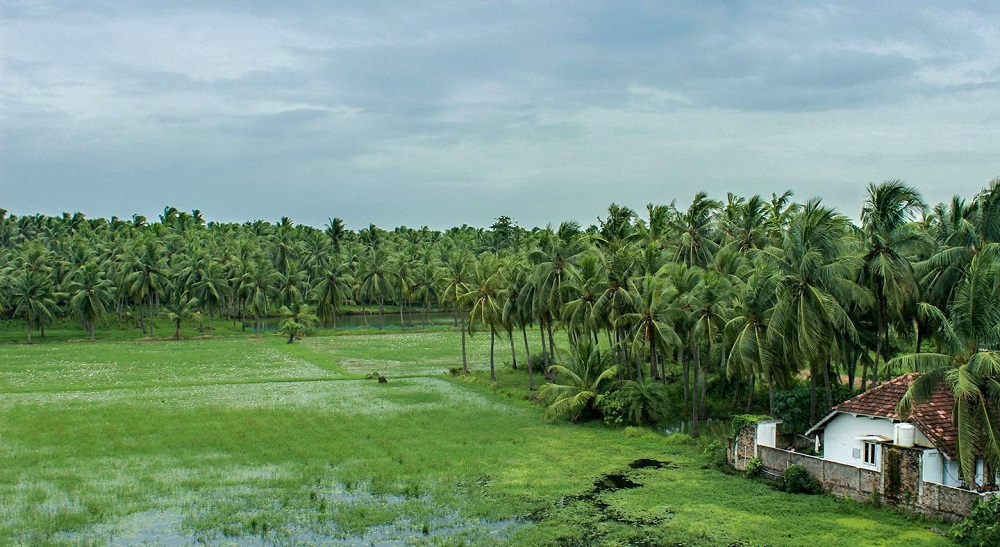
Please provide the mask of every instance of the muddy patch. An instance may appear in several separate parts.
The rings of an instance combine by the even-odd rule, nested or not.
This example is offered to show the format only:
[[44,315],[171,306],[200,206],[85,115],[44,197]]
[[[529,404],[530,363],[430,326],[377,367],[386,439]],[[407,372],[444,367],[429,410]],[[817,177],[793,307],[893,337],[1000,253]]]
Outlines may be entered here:
[[[571,503],[583,503],[590,506],[596,515],[598,522],[613,522],[633,527],[654,526],[669,518],[673,512],[665,506],[661,514],[657,515],[634,516],[621,514],[606,499],[606,495],[622,490],[638,488],[644,486],[629,474],[634,470],[647,469],[660,469],[677,468],[676,464],[658,460],[643,458],[631,462],[626,469],[598,477],[594,482],[592,489],[583,495],[567,497],[559,501],[559,505],[567,505]],[[534,520],[542,520],[547,516],[544,513],[533,515]],[[592,537],[588,538],[596,541],[599,537]]]

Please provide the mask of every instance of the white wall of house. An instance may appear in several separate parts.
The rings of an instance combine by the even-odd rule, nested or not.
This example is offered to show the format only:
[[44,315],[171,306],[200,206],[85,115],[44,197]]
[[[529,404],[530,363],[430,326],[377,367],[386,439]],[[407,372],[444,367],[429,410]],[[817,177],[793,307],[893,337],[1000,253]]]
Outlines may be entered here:
[[893,421],[883,418],[872,418],[847,414],[839,414],[826,424],[823,436],[823,458],[829,460],[865,469],[880,470],[881,454],[882,446],[876,445],[875,465],[865,463],[864,458],[865,443],[857,437],[875,435],[893,438]]
[[957,461],[949,461],[942,452],[936,449],[928,449],[923,451],[922,458],[922,479],[927,482],[954,487],[961,487],[961,482],[959,476],[959,470]]

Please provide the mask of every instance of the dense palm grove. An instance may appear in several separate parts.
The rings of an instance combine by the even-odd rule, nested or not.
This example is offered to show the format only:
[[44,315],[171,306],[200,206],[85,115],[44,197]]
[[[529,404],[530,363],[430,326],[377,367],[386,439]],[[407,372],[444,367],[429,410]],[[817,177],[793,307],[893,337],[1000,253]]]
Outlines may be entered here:
[[[467,332],[486,332],[490,336],[492,380],[495,354],[503,351],[517,368],[515,345],[523,349],[534,390],[536,369],[543,375],[550,416],[597,416],[638,423],[662,419],[666,385],[674,386],[695,428],[714,402],[775,412],[776,392],[806,383],[809,423],[847,393],[911,369],[931,371],[906,402],[917,402],[942,380],[955,392],[964,465],[973,454],[985,454],[994,469],[1000,468],[1000,263],[1000,178],[974,196],[928,207],[918,191],[896,180],[870,186],[858,223],[814,200],[796,204],[789,192],[769,198],[728,196],[723,203],[700,192],[687,207],[649,204],[641,213],[614,204],[588,228],[573,222],[528,230],[501,216],[488,230],[463,226],[443,231],[400,227],[388,232],[373,225],[354,233],[335,217],[322,230],[283,219],[278,222],[206,223],[201,213],[166,208],[154,223],[137,214],[130,219],[88,219],[81,214],[13,216],[0,209],[0,316],[25,324],[29,343],[57,319],[77,319],[92,337],[101,326],[128,323],[152,337],[179,336],[182,322],[228,320],[255,331],[277,317],[290,342],[313,325],[335,326],[347,306],[374,313],[381,329],[387,304],[402,313],[448,310],[461,328],[463,359]],[[166,317],[173,330],[163,334],[154,319]]]

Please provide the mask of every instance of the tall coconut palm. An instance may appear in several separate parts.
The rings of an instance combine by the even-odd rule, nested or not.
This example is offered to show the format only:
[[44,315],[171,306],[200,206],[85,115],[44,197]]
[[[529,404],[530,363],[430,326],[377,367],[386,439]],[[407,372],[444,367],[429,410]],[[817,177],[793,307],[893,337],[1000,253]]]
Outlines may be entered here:
[[213,260],[209,262],[199,281],[192,287],[191,294],[197,299],[202,310],[208,313],[209,319],[209,330],[213,331],[213,317],[222,307],[230,293],[230,287],[226,273],[221,264]]
[[943,352],[914,354],[898,357],[892,361],[902,367],[922,372],[910,387],[900,403],[901,415],[906,416],[915,404],[926,402],[941,385],[945,386],[953,394],[952,420],[958,432],[957,449],[961,475],[968,484],[975,484],[977,458],[982,457],[990,470],[996,472],[1000,467],[1000,349],[1000,262],[996,253],[988,252],[974,256],[958,288],[947,317],[934,307],[927,306],[938,329],[938,336]]
[[731,296],[732,287],[725,277],[710,269],[703,272],[700,281],[693,291],[686,295],[687,306],[692,312],[690,318],[691,324],[689,333],[691,347],[694,359],[694,375],[692,389],[692,437],[699,436],[699,419],[705,408],[707,373],[702,367],[701,350],[702,340],[707,343],[706,357],[710,357],[715,340],[726,324],[728,300]]
[[[154,237],[148,236],[139,242],[137,246],[130,254],[129,273],[125,276],[124,281],[129,287],[129,292],[137,301],[146,300],[148,304],[149,315],[148,320],[150,331],[150,338],[154,338],[154,303],[163,290],[166,278],[165,273],[166,266],[163,257],[163,248]],[[168,207],[164,214],[169,216],[170,212]]]
[[269,261],[261,257],[250,265],[241,282],[242,291],[244,295],[244,306],[252,310],[255,318],[255,329],[263,329],[266,321],[271,303],[276,292],[275,285],[279,279],[279,273]]
[[748,381],[751,387],[748,407],[752,400],[753,386],[758,377],[763,378],[768,385],[769,412],[774,415],[775,389],[775,382],[787,380],[787,368],[782,366],[767,338],[767,328],[776,300],[777,278],[770,269],[761,264],[754,269],[745,282],[741,282],[734,297],[732,315],[725,327],[727,343],[731,348],[726,366],[727,375]]
[[43,329],[45,324],[50,323],[58,312],[57,303],[58,294],[54,289],[50,280],[46,275],[30,270],[21,273],[14,281],[11,293],[10,299],[14,317],[24,317],[27,325],[27,343],[32,343],[31,333],[34,328]]
[[391,273],[388,253],[384,247],[378,246],[367,249],[364,259],[360,291],[362,297],[374,299],[378,306],[379,326],[380,331],[384,329],[384,307],[385,299],[393,294],[394,289],[391,279]]
[[420,303],[424,312],[424,322],[425,326],[429,324],[429,313],[431,305],[440,301],[442,294],[442,276],[443,278],[442,266],[436,258],[428,257],[417,266],[412,288],[412,294],[416,301]]
[[192,319],[199,320],[200,316],[197,299],[189,296],[187,292],[181,289],[177,284],[167,289],[162,304],[162,313],[166,316],[168,320],[174,322],[175,326],[174,340],[181,340],[180,331],[181,325],[184,320]]
[[334,248],[335,252],[340,252],[342,244],[346,237],[347,231],[343,219],[336,217],[332,218],[328,218],[328,222],[324,231],[330,240]]
[[907,253],[914,253],[927,243],[922,231],[910,222],[926,208],[918,191],[898,180],[892,180],[877,184],[869,184],[867,198],[861,210],[861,221],[867,249],[860,272],[860,284],[871,290],[875,299],[875,309],[878,321],[873,371],[873,381],[878,382],[878,368],[887,336],[891,313],[895,316],[901,316],[908,304],[917,300],[917,283]]
[[567,301],[562,310],[562,320],[571,336],[575,340],[581,336],[592,337],[595,344],[598,344],[597,332],[599,327],[596,322],[595,307],[597,300],[603,292],[606,283],[603,265],[596,254],[588,254],[579,261],[579,266],[571,269],[569,279],[565,284],[564,288],[568,296],[564,296]]
[[446,280],[442,295],[443,304],[451,304],[457,325],[461,315],[462,366],[465,373],[469,372],[467,364],[466,335],[466,317],[459,312],[465,309],[465,303],[462,296],[469,292],[471,260],[467,252],[456,252],[449,256],[446,265]]
[[92,259],[79,268],[71,275],[68,287],[70,309],[81,321],[88,332],[91,340],[95,340],[95,331],[97,322],[106,314],[108,308],[114,297],[114,283],[106,278],[103,269],[96,259]]
[[948,309],[958,286],[973,257],[984,251],[996,252],[1000,243],[1000,192],[1000,177],[991,181],[988,187],[979,193],[970,205],[956,196],[948,207],[937,205],[931,217],[932,231],[939,246],[938,250],[918,267],[922,275],[922,284],[927,287],[927,301],[936,305],[942,310]]
[[549,343],[549,355],[555,355],[555,346],[552,334],[553,322],[557,320],[566,301],[563,285],[569,277],[570,266],[583,249],[579,236],[579,226],[571,222],[563,222],[554,237],[548,237],[545,245],[529,253],[529,260],[536,265],[533,274],[534,287],[533,295],[534,299],[533,304],[534,314],[539,320],[540,327],[546,331]]
[[490,332],[490,378],[492,383],[496,381],[494,352],[495,344],[495,331],[502,318],[501,281],[500,262],[491,254],[485,252],[473,266],[471,278],[468,291],[460,297],[465,307],[469,308],[469,333],[472,334],[475,327],[488,328]]
[[336,328],[336,318],[341,306],[350,301],[352,277],[344,262],[340,260],[339,256],[327,262],[319,273],[317,280],[310,293],[312,300],[315,304],[318,317],[326,324],[330,322]]
[[[844,236],[847,229],[847,220],[832,210],[821,206],[818,199],[810,201],[792,217],[782,239],[781,248],[768,248],[760,256],[776,268],[778,277],[777,302],[768,327],[769,343],[780,348],[782,358],[799,366],[807,365],[810,370],[810,421],[814,423],[816,418],[816,377],[822,370],[825,378],[829,379],[829,359],[839,348],[837,344],[841,334],[856,344],[858,340],[855,324],[845,308],[850,305],[871,304],[871,294],[855,283],[860,262],[849,250]],[[832,391],[827,387],[827,402],[832,407]]]
[[676,219],[681,236],[675,254],[675,261],[684,263],[689,266],[705,266],[710,262],[713,255],[718,249],[719,245],[715,238],[715,219],[722,204],[716,200],[709,199],[707,193],[702,191],[697,193],[688,209]]
[[[659,368],[659,350],[677,346],[683,342],[674,330],[669,319],[673,299],[676,295],[675,289],[661,280],[652,276],[646,276],[631,283],[632,299],[635,303],[635,311],[622,314],[615,323],[629,329],[634,345],[648,348],[650,361],[650,374],[653,380],[658,380],[661,376]],[[642,381],[641,367],[636,368],[636,381]]]

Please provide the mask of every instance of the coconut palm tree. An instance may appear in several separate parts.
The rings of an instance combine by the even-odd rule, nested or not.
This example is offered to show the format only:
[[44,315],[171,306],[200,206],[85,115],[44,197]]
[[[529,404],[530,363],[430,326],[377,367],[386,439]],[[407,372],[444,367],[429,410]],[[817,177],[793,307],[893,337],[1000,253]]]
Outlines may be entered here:
[[473,265],[471,278],[468,291],[460,297],[464,306],[470,310],[468,328],[470,335],[474,332],[474,327],[489,328],[491,340],[490,347],[490,376],[491,382],[496,382],[494,353],[495,343],[495,330],[502,318],[502,302],[500,292],[502,279],[499,260],[492,254],[484,253],[477,262]]
[[571,339],[575,340],[581,336],[592,337],[594,343],[598,344],[598,326],[596,322],[595,307],[597,300],[603,292],[606,284],[604,267],[596,254],[589,253],[582,257],[578,266],[571,269],[569,279],[564,286],[566,303],[562,309],[562,320],[570,334]]
[[92,259],[71,274],[68,286],[69,307],[79,318],[88,332],[91,340],[95,340],[95,332],[96,324],[105,314],[114,297],[114,283],[105,277],[104,270],[96,259]]
[[906,253],[914,253],[927,243],[923,232],[916,225],[909,223],[927,208],[918,191],[898,180],[892,180],[877,184],[869,184],[867,198],[861,210],[862,231],[866,241],[867,251],[863,258],[859,282],[873,292],[878,322],[873,370],[873,382],[878,382],[878,368],[888,333],[890,314],[897,317],[902,316],[904,308],[917,299],[917,281]]
[[14,317],[25,317],[28,332],[27,337],[28,344],[32,343],[31,334],[34,328],[40,328],[44,337],[44,325],[51,322],[58,312],[57,302],[58,294],[53,288],[50,278],[43,274],[28,269],[15,278],[10,294],[10,300]]
[[360,291],[362,298],[371,298],[375,300],[378,306],[379,324],[379,331],[384,330],[384,304],[386,297],[392,295],[394,290],[392,283],[388,252],[381,246],[368,248],[364,258]]
[[442,295],[442,303],[446,305],[450,303],[455,316],[455,322],[457,326],[461,315],[462,357],[463,371],[468,374],[466,343],[466,317],[459,312],[465,309],[465,303],[462,296],[469,292],[471,258],[465,251],[452,253],[446,262],[446,280]]
[[311,298],[315,304],[318,317],[326,324],[330,321],[336,329],[336,318],[341,306],[350,301],[352,278],[346,264],[340,260],[339,256],[327,262],[319,273],[316,284],[314,284],[310,292]]
[[747,278],[745,282],[740,282],[733,300],[732,316],[726,324],[725,329],[727,345],[731,347],[726,365],[727,375],[748,381],[750,388],[749,406],[752,400],[754,382],[758,377],[764,379],[768,385],[769,412],[774,415],[775,382],[787,380],[787,369],[783,367],[767,337],[767,327],[777,299],[776,290],[778,280],[773,271],[760,263]]
[[295,338],[314,328],[315,324],[318,320],[310,305],[300,301],[296,301],[289,305],[284,305],[278,310],[282,318],[279,324],[279,329],[285,334],[289,336],[287,343],[292,344]]
[[197,299],[202,310],[207,311],[209,318],[209,331],[213,331],[213,317],[223,306],[230,294],[231,289],[225,272],[221,264],[213,260],[209,262],[199,281],[192,287],[191,294]]
[[435,258],[427,257],[417,267],[412,288],[412,297],[422,305],[424,313],[424,322],[425,326],[429,324],[429,311],[432,304],[440,301],[442,296],[442,282],[443,275],[441,263]]
[[715,219],[722,204],[716,200],[709,199],[707,193],[702,191],[697,193],[687,211],[676,219],[678,229],[681,235],[676,250],[674,259],[678,262],[682,262],[689,266],[705,266],[710,262],[713,255],[718,249],[719,245],[715,238]]
[[162,304],[162,312],[167,319],[174,322],[175,326],[174,340],[180,340],[180,330],[182,322],[189,319],[200,320],[200,314],[197,299],[189,296],[188,293],[175,284],[166,291],[164,297]]
[[241,281],[241,286],[244,297],[244,306],[253,311],[255,318],[255,329],[263,329],[272,299],[276,293],[275,285],[279,280],[279,273],[270,262],[260,256],[256,261],[252,263]]
[[[650,361],[650,374],[653,380],[658,380],[661,375],[659,369],[659,348],[676,347],[682,343],[668,318],[675,294],[675,289],[661,280],[652,276],[646,276],[631,283],[632,300],[635,304],[635,311],[621,314],[615,324],[627,328],[634,345],[648,348]],[[641,367],[637,367],[635,380],[642,381]]]
[[550,403],[543,416],[550,421],[561,416],[569,416],[572,421],[578,421],[594,409],[604,388],[613,381],[619,371],[608,352],[602,354],[588,339],[582,338],[575,344],[571,344],[569,354],[562,359],[567,365],[553,365],[551,369],[559,383],[550,382],[544,386],[540,392],[539,396]]
[[957,454],[962,477],[968,484],[975,484],[977,458],[982,457],[991,471],[1000,470],[1000,349],[1000,263],[997,253],[990,251],[973,257],[955,295],[947,317],[933,306],[926,306],[937,328],[942,352],[912,354],[895,358],[893,362],[904,368],[921,372],[900,402],[900,414],[905,417],[913,406],[927,401],[940,386],[945,386],[953,394],[952,420],[958,432]]
[[816,378],[822,369],[827,385],[827,402],[832,407],[832,394],[829,384],[829,358],[839,350],[838,342],[842,335],[852,342],[858,343],[856,327],[846,308],[851,305],[871,305],[871,294],[856,283],[860,262],[849,250],[845,235],[848,225],[847,220],[815,199],[810,201],[791,218],[779,248],[770,247],[759,255],[776,268],[778,277],[777,302],[768,325],[769,342],[787,362],[810,367],[810,421],[814,423],[816,418]]
[[[148,320],[150,331],[150,339],[154,338],[154,303],[163,290],[166,278],[165,273],[166,266],[162,255],[163,249],[154,236],[148,236],[140,240],[137,245],[130,253],[130,262],[127,267],[128,272],[122,281],[129,286],[129,293],[136,301],[147,300],[149,308]],[[169,208],[165,210],[164,215],[170,216]]]
[[726,323],[728,301],[731,297],[732,287],[725,277],[710,269],[703,272],[697,287],[685,296],[686,305],[692,312],[689,319],[691,323],[689,333],[691,349],[694,359],[694,372],[692,388],[692,437],[699,436],[699,416],[704,413],[707,382],[707,370],[703,370],[701,355],[702,340],[707,343],[706,358],[711,355],[715,339],[722,331]]

